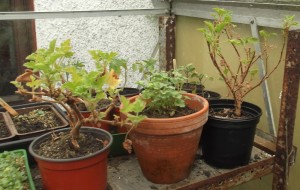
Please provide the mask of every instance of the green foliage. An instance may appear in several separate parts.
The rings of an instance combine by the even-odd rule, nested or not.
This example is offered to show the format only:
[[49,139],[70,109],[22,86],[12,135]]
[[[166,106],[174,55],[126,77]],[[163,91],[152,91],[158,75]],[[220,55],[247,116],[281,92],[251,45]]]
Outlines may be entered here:
[[186,83],[189,83],[199,85],[203,85],[203,87],[207,79],[209,80],[213,80],[213,77],[209,77],[208,75],[201,73],[199,73],[197,72],[195,67],[194,64],[191,63],[184,66],[182,66],[177,69],[178,71],[179,72],[183,74],[183,75],[186,79]]
[[109,70],[113,70],[119,75],[121,72],[122,67],[123,69],[127,70],[127,61],[124,59],[122,59],[118,58],[118,53],[114,52],[104,52],[100,50],[90,50],[89,53],[92,57],[95,63],[97,69],[100,70],[100,71],[105,69]]
[[183,91],[181,91],[182,86],[186,79],[181,73],[176,70],[172,71],[173,72],[157,71],[151,73],[151,80],[147,80],[139,81],[138,84],[144,88],[141,94],[141,98],[148,102],[146,110],[147,109],[157,113],[166,114],[172,116],[177,107],[185,107],[184,97],[183,95]]
[[281,28],[288,29],[294,26],[298,26],[299,22],[298,24],[295,20],[294,22],[295,16],[296,15],[289,15],[285,16],[285,17],[283,21],[283,27]]
[[6,152],[0,153],[0,190],[21,190],[25,189],[24,184],[25,183],[30,183],[26,180],[28,179],[25,168],[25,161],[23,156],[19,154],[13,152],[9,152],[5,151]]
[[[261,53],[257,52],[253,45],[259,42],[257,38],[249,36],[242,36],[235,30],[236,26],[231,22],[232,18],[232,13],[226,9],[218,8],[214,8],[215,13],[211,15],[215,19],[211,21],[204,21],[205,27],[198,29],[204,36],[206,40],[211,60],[213,64],[217,69],[222,79],[225,83],[235,101],[236,108],[235,109],[235,114],[240,117],[241,111],[241,105],[246,95],[261,84],[265,80],[269,77],[282,61],[283,57],[282,58],[283,53],[280,54],[279,59],[275,67],[271,68],[268,66],[269,56],[268,51],[273,47],[269,44],[268,39],[276,34],[267,32],[262,29],[259,33],[261,38],[263,38],[262,45],[262,49]],[[287,16],[284,20],[283,28],[284,34],[283,32],[284,41],[281,50],[283,52],[285,44],[289,28],[298,24],[294,20],[294,16]],[[262,78],[258,82],[252,79],[258,74],[258,70],[254,68],[256,61],[264,59],[265,68],[269,68],[268,69]],[[232,57],[226,57],[226,53],[223,52],[221,45],[226,43],[227,41],[232,48],[233,52],[237,55],[238,59],[236,61],[232,61]],[[232,66],[237,62],[237,66]]]
[[[127,70],[127,61],[118,57],[117,52],[104,52],[100,50],[90,50],[89,53],[95,65],[95,69],[91,71],[87,71],[84,66],[80,61],[74,59],[70,40],[66,40],[59,45],[56,44],[56,40],[52,40],[47,48],[41,48],[27,57],[28,62],[23,65],[27,68],[24,74],[20,75],[16,80],[11,82],[18,88],[17,92],[23,95],[28,95],[32,96],[32,101],[49,101],[58,103],[64,107],[68,113],[71,130],[72,143],[75,149],[80,149],[76,140],[79,138],[79,128],[86,122],[95,122],[103,120],[111,109],[116,105],[119,96],[117,87],[120,83],[119,75],[122,70]],[[138,113],[145,107],[139,100],[135,103],[126,105],[131,114],[126,121],[134,125],[144,119],[144,116],[138,116]],[[97,110],[98,104],[101,100],[109,98],[112,102],[107,111],[103,112]],[[84,103],[88,111],[93,112],[88,119],[84,118],[78,107],[78,103]],[[121,126],[124,124],[117,120],[111,121],[106,120],[107,123]],[[44,98],[44,96],[50,97],[51,100]]]
[[132,70],[136,72],[136,71],[140,73],[142,73],[143,76],[141,76],[145,79],[149,79],[152,73],[156,70],[155,67],[156,60],[154,59],[150,59],[146,60],[140,61],[134,63],[132,66]]
[[139,113],[143,111],[145,109],[146,103],[145,101],[141,100],[141,98],[139,97],[133,102],[129,102],[129,101],[126,97],[122,96],[121,97],[121,101],[123,105],[123,106],[120,110],[122,113],[126,115],[129,122],[133,123],[134,126],[138,126],[136,125],[147,117],[143,115],[139,115]]

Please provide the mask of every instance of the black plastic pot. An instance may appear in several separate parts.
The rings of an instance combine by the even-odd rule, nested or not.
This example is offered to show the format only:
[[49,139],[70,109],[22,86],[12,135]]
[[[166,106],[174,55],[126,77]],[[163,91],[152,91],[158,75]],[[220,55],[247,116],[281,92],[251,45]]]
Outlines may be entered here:
[[184,83],[182,87],[182,91],[183,90],[189,93],[193,93],[194,91],[197,92],[203,91],[205,87],[203,85],[199,84],[188,83]]
[[132,97],[139,94],[140,92],[140,90],[136,88],[126,87],[124,87],[119,93],[119,94],[124,96],[127,97]]
[[220,99],[221,97],[221,95],[219,93],[211,91],[204,90],[202,91],[197,92],[197,94],[203,97],[208,100]]
[[[221,168],[231,168],[248,164],[250,160],[254,139],[256,127],[260,119],[261,113],[261,109],[257,106],[250,103],[244,102],[242,105],[242,110],[252,116],[251,118],[231,119],[214,117],[210,115],[208,120],[204,127],[202,137],[202,151],[204,160],[209,164]],[[218,100],[213,100],[209,101],[210,105],[210,109],[214,109],[215,111],[226,108],[228,109],[234,108],[234,100],[220,99]]]

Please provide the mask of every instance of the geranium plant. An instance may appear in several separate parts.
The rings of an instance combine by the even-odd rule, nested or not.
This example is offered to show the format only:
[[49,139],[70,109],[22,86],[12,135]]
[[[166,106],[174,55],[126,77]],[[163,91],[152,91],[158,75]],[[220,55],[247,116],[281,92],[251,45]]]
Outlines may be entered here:
[[[136,101],[129,106],[126,111],[131,112],[131,117],[124,120],[108,120],[104,119],[108,113],[112,110],[117,102],[118,94],[117,88],[120,83],[119,75],[122,68],[126,68],[126,60],[118,58],[117,53],[111,52],[106,53],[99,50],[93,50],[89,51],[95,65],[95,70],[87,71],[82,63],[74,59],[70,40],[66,40],[57,47],[56,40],[52,40],[48,48],[42,48],[33,53],[26,58],[28,61],[23,65],[27,68],[23,74],[18,77],[12,83],[18,88],[17,93],[31,96],[31,101],[38,102],[44,101],[56,103],[60,105],[66,110],[71,129],[70,135],[73,148],[80,149],[78,142],[80,137],[79,129],[87,122],[97,122],[99,121],[113,125],[131,127],[146,117],[137,114],[142,111],[145,105],[144,101]],[[105,111],[96,110],[99,100],[111,98],[111,103]],[[89,118],[84,118],[78,107],[78,103],[84,103],[86,107],[91,113]],[[60,138],[53,133],[54,139]]]
[[[274,33],[268,33],[267,31],[261,30],[259,33],[262,39],[261,47],[262,47],[261,53],[257,52],[252,44],[258,43],[258,39],[254,37],[243,37],[235,31],[236,27],[232,22],[232,16],[230,11],[220,8],[214,8],[215,14],[213,14],[214,20],[210,21],[204,21],[206,28],[200,28],[199,31],[204,34],[209,52],[209,54],[213,64],[217,69],[222,79],[228,88],[235,102],[234,115],[239,116],[242,114],[241,107],[245,97],[252,91],[263,83],[279,66],[283,59],[283,52],[286,45],[286,41],[289,29],[297,24],[294,20],[294,16],[285,16],[283,27],[283,41],[279,57],[277,63],[272,67],[270,63],[270,55],[269,50],[274,47],[269,42],[269,38],[275,35]],[[263,60],[266,71],[260,80],[254,80],[258,72],[255,68],[256,63],[261,59]],[[226,57],[226,54],[223,50],[223,44],[229,43],[233,51],[237,56],[237,60],[233,60],[233,57]],[[236,68],[234,64],[238,64]]]
[[143,113],[150,113],[159,117],[173,117],[179,111],[178,109],[185,107],[185,98],[187,98],[183,94],[182,86],[187,79],[180,71],[179,69],[175,69],[171,71],[160,71],[154,67],[155,60],[150,59],[145,61],[136,63],[137,64],[133,67],[144,75],[144,79],[136,83],[144,89],[141,94],[141,98],[147,102],[147,105]]

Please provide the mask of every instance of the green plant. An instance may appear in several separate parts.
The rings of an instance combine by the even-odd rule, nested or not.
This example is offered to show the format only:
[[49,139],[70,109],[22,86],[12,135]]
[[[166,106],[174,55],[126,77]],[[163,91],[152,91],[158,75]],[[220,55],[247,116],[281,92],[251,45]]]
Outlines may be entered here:
[[[87,71],[81,62],[73,60],[74,52],[70,51],[72,50],[70,39],[61,43],[60,46],[56,46],[56,40],[50,41],[49,48],[42,48],[33,53],[26,58],[28,61],[23,65],[27,68],[23,74],[18,77],[12,82],[18,89],[17,93],[31,96],[31,101],[39,102],[44,101],[56,103],[60,104],[67,112],[71,129],[70,133],[72,144],[75,149],[79,149],[78,139],[80,139],[79,130],[84,123],[89,122],[99,122],[99,121],[113,125],[130,127],[131,128],[145,117],[138,114],[146,105],[141,101],[131,104],[129,110],[132,116],[124,121],[119,121],[116,117],[114,121],[104,119],[109,112],[115,107],[119,97],[117,88],[120,83],[119,75],[122,68],[126,68],[126,60],[118,58],[117,53],[113,52],[106,53],[99,50],[90,50],[89,52],[95,64],[95,70]],[[100,111],[96,109],[100,100],[111,98],[111,103],[105,111]],[[91,113],[89,118],[84,118],[78,107],[78,103],[84,103],[86,107]],[[58,138],[53,132],[54,139]]]
[[150,76],[151,78],[152,73],[156,71],[155,65],[156,61],[155,59],[150,59],[146,60],[140,61],[134,63],[132,66],[132,70],[135,72],[143,73],[142,74],[142,78],[148,80],[150,80]]
[[193,92],[196,91],[196,85],[201,86],[202,91],[204,88],[204,84],[207,80],[213,80],[213,78],[208,76],[208,75],[201,73],[199,73],[197,72],[195,67],[194,64],[191,63],[184,66],[179,67],[178,70],[179,72],[183,73],[186,78],[186,84],[189,84],[194,85],[194,89]]
[[10,189],[11,190],[23,190],[29,189],[29,185],[28,178],[26,172],[25,165],[25,161],[24,156],[13,152],[9,152],[5,151],[6,152],[0,153],[0,190]]
[[139,85],[144,89],[141,94],[141,98],[147,102],[147,105],[144,111],[146,112],[150,112],[154,113],[158,115],[167,115],[171,117],[175,114],[177,107],[185,107],[184,99],[187,98],[183,95],[182,86],[185,81],[186,81],[186,77],[181,74],[178,69],[173,69],[175,70],[169,72],[165,71],[160,71],[156,70],[153,66],[154,60],[147,60],[139,63],[138,62],[139,66],[147,65],[150,67],[140,67],[139,71],[147,75],[144,80],[138,82],[138,86]]
[[[214,8],[215,14],[213,14],[214,20],[212,21],[204,21],[206,28],[200,28],[199,31],[203,33],[207,43],[209,54],[213,64],[217,69],[221,77],[228,88],[231,95],[232,95],[235,102],[235,107],[234,114],[237,116],[241,116],[241,106],[246,95],[260,85],[276,70],[283,59],[283,52],[286,44],[286,40],[290,27],[297,24],[294,20],[294,16],[287,16],[284,21],[283,28],[283,42],[278,60],[275,66],[271,68],[269,57],[270,56],[269,51],[273,46],[269,43],[269,38],[276,34],[266,32],[263,30],[259,32],[261,37],[263,38],[262,49],[261,54],[257,52],[253,46],[253,44],[258,43],[258,39],[254,37],[243,37],[235,31],[236,26],[231,22],[232,16],[230,11],[220,8]],[[260,80],[256,81],[254,79],[258,72],[258,70],[254,69],[255,63],[263,58],[266,71]],[[223,44],[228,42],[237,56],[237,68],[234,67],[235,62],[231,56],[229,59],[223,51]]]

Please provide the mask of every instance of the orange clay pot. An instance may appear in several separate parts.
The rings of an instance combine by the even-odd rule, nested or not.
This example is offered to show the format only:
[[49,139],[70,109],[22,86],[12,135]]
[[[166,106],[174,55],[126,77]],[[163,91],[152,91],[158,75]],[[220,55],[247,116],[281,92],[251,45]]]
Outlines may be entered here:
[[[187,93],[186,95],[191,99],[186,100],[186,105],[192,109],[199,110],[195,113],[185,116],[173,118],[148,118],[144,120],[129,134],[133,144],[133,148],[136,154],[142,171],[145,177],[151,182],[161,184],[168,184],[175,183],[184,179],[189,175],[192,165],[194,161],[203,127],[208,118],[208,109],[209,105],[207,100],[197,95]],[[130,98],[131,103],[138,97],[137,96]]]
[[[90,127],[81,127],[81,133],[92,133],[99,136],[99,139],[104,139],[108,140],[109,144],[104,148],[90,155],[82,157],[69,159],[53,159],[42,157],[36,154],[34,150],[38,148],[40,144],[48,138],[51,138],[51,133],[48,133],[37,138],[30,144],[29,151],[31,155],[33,155],[38,164],[39,170],[40,171],[44,187],[45,190],[74,190],[78,189],[83,190],[107,190],[107,159],[110,147],[112,142],[112,138],[111,134],[104,130]],[[56,131],[68,130],[70,129],[62,129]]]

